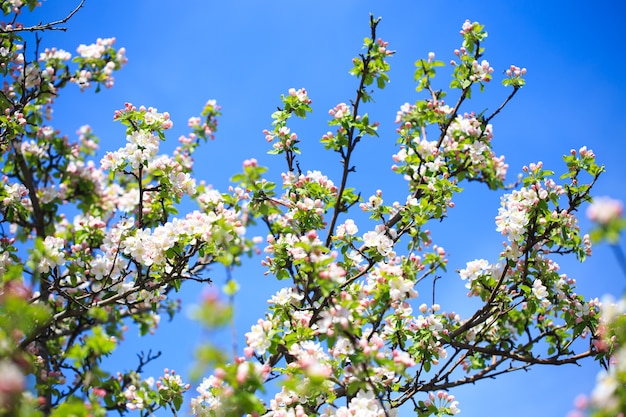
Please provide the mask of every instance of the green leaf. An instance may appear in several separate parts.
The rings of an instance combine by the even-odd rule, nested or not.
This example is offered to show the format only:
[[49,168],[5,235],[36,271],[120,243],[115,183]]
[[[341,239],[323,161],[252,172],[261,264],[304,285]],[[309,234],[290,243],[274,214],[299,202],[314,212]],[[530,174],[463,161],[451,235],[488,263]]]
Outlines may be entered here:
[[54,409],[50,415],[50,417],[92,417],[92,411],[88,405],[76,398],[71,398],[69,401],[61,403],[59,406]]

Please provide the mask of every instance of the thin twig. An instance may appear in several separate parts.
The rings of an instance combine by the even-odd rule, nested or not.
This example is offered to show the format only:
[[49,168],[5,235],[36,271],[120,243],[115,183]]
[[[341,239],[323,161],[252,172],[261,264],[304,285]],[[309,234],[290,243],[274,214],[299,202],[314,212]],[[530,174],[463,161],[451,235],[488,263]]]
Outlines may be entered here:
[[64,27],[55,27],[67,22],[77,13],[79,9],[83,7],[85,0],[81,0],[80,2],[65,18],[44,24],[42,22],[41,24],[27,27],[19,27],[15,28],[7,29],[0,27],[0,33],[12,33],[28,31],[33,32],[37,31],[54,30],[58,30],[65,31],[68,29]]

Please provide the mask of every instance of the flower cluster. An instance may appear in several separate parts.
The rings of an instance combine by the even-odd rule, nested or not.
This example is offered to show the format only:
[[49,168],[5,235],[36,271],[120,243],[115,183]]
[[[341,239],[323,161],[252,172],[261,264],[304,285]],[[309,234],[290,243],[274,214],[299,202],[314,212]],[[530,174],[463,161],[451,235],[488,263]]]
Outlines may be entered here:
[[607,225],[612,221],[623,216],[623,204],[621,201],[613,199],[609,197],[601,197],[595,199],[593,204],[589,206],[586,213],[588,218],[602,225]]
[[215,415],[222,405],[219,397],[214,395],[212,391],[221,389],[224,385],[224,381],[220,380],[216,377],[212,375],[211,377],[205,378],[196,390],[199,395],[191,400],[191,410],[194,415],[198,417],[209,417]]
[[444,391],[439,391],[435,393],[429,393],[429,399],[418,404],[430,412],[434,412],[438,414],[453,415],[459,414],[461,411],[458,407],[458,401],[456,401],[455,396],[448,393]]
[[[506,247],[505,254],[513,259],[519,255],[520,246],[527,236],[525,232],[530,222],[536,220],[541,229],[556,227],[556,223],[561,223],[574,230],[578,230],[576,218],[567,210],[556,207],[552,210],[548,209],[551,202],[558,201],[565,192],[564,188],[551,179],[545,179],[543,183],[539,180],[545,177],[541,162],[532,164],[524,169],[531,174],[532,182],[526,181],[531,185],[504,195],[501,199],[501,206],[496,217],[496,230],[506,236],[509,243]],[[532,178],[537,175],[537,179]]]
[[259,319],[258,323],[252,326],[251,331],[246,334],[246,343],[251,350],[249,353],[253,352],[259,355],[263,355],[271,345],[272,327],[273,325],[271,320],[267,320]]
[[396,409],[391,412],[385,410],[379,400],[372,391],[359,391],[351,400],[348,406],[343,406],[336,409],[327,408],[319,417],[346,417],[351,416],[374,417],[394,417],[398,414]]
[[523,77],[527,74],[527,68],[521,68],[512,64],[505,72],[508,78],[503,80],[502,82],[504,86],[512,86],[516,89],[518,89],[525,85],[525,81]]
[[[434,188],[441,179],[448,180],[449,172],[463,172],[463,176],[486,183],[493,188],[500,187],[503,183],[508,167],[503,156],[496,156],[491,148],[492,126],[478,119],[473,113],[455,116],[450,114],[450,109],[441,101],[434,103],[430,101],[423,106],[404,105],[397,114],[396,122],[401,124],[398,130],[402,146],[399,152],[393,156],[393,171],[403,175],[411,184],[425,182]],[[424,129],[420,125],[426,119],[444,122],[447,118],[449,125],[445,135],[439,138],[429,140]],[[445,197],[442,209],[450,205],[451,200]]]
[[363,243],[366,248],[375,248],[381,256],[393,256],[392,252],[394,245],[394,239],[396,232],[394,229],[387,230],[384,225],[378,225],[374,231],[366,232],[363,236]]
[[[83,89],[91,86],[91,82],[95,81],[99,84],[103,84],[108,88],[112,87],[114,83],[113,71],[119,69],[127,63],[127,59],[125,55],[125,49],[114,50],[113,45],[117,39],[109,38],[104,39],[98,38],[95,44],[86,45],[82,44],[77,48],[78,57],[77,57],[80,67],[78,74],[71,79]],[[101,70],[93,71],[98,68],[102,68]]]
[[101,165],[101,169],[114,171],[123,170],[128,164],[134,172],[141,167],[147,165],[157,154],[159,150],[159,138],[150,132],[142,131],[134,132],[126,137],[128,144],[123,148],[114,152],[108,152],[102,160]]
[[183,394],[190,388],[190,385],[183,382],[180,376],[176,374],[174,370],[165,369],[163,374],[156,383],[154,378],[150,377],[136,385],[132,384],[127,386],[123,393],[126,402],[125,406],[127,410],[153,410],[156,404],[160,405],[173,404],[176,410],[181,407]]
[[594,342],[600,351],[610,354],[610,362],[608,368],[599,372],[594,389],[589,396],[581,395],[576,401],[576,409],[569,413],[568,416],[575,417],[582,417],[587,415],[595,417],[605,417],[618,414],[623,411],[626,404],[622,392],[625,380],[626,370],[626,350],[623,345],[626,326],[626,301],[623,297],[618,302],[611,297],[606,297],[602,302],[600,314],[600,325],[598,331],[598,337]]
[[492,275],[498,271],[502,269],[500,265],[493,265],[489,264],[487,260],[482,259],[478,259],[473,261],[467,262],[466,268],[460,270],[459,274],[462,280],[467,280],[466,288],[471,288],[474,282],[482,276],[487,275]]
[[285,153],[289,157],[293,157],[293,153],[299,153],[299,148],[297,147],[298,139],[296,134],[292,132],[287,126],[288,119],[293,115],[304,118],[307,112],[311,111],[310,105],[313,101],[307,96],[307,91],[303,88],[298,90],[290,88],[287,96],[282,95],[281,98],[284,108],[277,111],[272,114],[273,122],[274,127],[272,131],[266,129],[263,132],[267,141],[271,143],[276,139],[279,139],[273,146],[272,154],[280,154]]

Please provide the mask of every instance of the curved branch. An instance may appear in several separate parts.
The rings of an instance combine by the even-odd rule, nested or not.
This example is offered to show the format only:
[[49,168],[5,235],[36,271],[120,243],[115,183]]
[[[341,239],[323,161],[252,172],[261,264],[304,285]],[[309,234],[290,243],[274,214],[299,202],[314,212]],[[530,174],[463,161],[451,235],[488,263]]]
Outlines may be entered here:
[[27,27],[19,27],[15,28],[7,29],[0,27],[0,33],[12,33],[28,31],[33,32],[37,31],[56,30],[66,31],[67,28],[57,26],[65,23],[69,21],[84,5],[85,0],[81,0],[79,4],[65,17],[59,20],[53,21],[45,24],[41,23],[40,24]]
[[[354,150],[356,145],[360,140],[361,136],[355,136],[355,127],[353,126],[347,131],[348,141],[345,152],[341,147],[342,162],[343,168],[341,183],[337,195],[330,223],[328,229],[328,233],[325,244],[330,249],[332,246],[332,238],[339,215],[343,210],[342,203],[342,198],[346,188],[348,176],[352,169],[350,163],[351,155]],[[372,43],[368,47],[367,52],[362,56],[363,64],[363,71],[360,78],[359,85],[355,99],[352,103],[352,120],[357,120],[359,107],[362,100],[365,87],[366,79],[370,74],[369,69],[369,64],[372,59],[371,55],[376,37],[376,28],[380,20],[374,19],[373,15],[370,15],[371,39]]]

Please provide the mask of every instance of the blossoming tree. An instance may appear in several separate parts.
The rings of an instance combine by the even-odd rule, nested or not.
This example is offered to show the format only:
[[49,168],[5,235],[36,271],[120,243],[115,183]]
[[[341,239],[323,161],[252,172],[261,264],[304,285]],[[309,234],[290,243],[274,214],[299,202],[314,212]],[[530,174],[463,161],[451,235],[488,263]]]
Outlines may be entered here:
[[[366,197],[349,185],[359,142],[377,134],[378,124],[365,112],[377,90],[386,87],[392,49],[377,36],[379,20],[372,17],[363,50],[353,61],[356,93],[329,111],[329,131],[320,138],[321,145],[342,164],[337,179],[299,166],[299,135],[291,129],[291,117],[306,118],[313,105],[305,89],[289,89],[265,134],[271,153],[285,160],[281,184],[274,183],[255,159],[246,160],[228,192],[222,194],[194,177],[193,156],[203,142],[214,137],[221,108],[209,100],[199,116],[189,119],[189,132],[170,156],[159,149],[173,123],[167,113],[127,104],[113,115],[126,129],[126,145],[97,159],[98,139],[86,125],[73,141],[51,126],[51,109],[61,90],[75,84],[81,89],[113,86],[113,73],[126,63],[125,51],[108,38],[77,48],[77,57],[58,49],[39,50],[23,41],[22,33],[55,28],[66,20],[27,28],[19,23],[24,11],[37,7],[37,1],[2,1],[4,16],[0,52],[3,81],[0,138],[3,177],[0,192],[0,304],[0,414],[24,416],[102,416],[110,413],[177,414],[189,385],[168,369],[156,382],[142,374],[144,366],[158,355],[141,355],[136,369],[117,373],[103,367],[103,359],[113,354],[127,326],[138,326],[143,335],[153,330],[161,314],[174,315],[179,307],[172,294],[190,281],[209,283],[207,268],[216,262],[234,269],[245,255],[263,250],[265,274],[285,284],[270,300],[270,308],[246,334],[246,347],[232,357],[210,345],[201,350],[201,361],[212,375],[203,379],[190,406],[197,416],[240,415],[394,416],[401,407],[421,416],[457,414],[460,407],[450,391],[457,386],[536,366],[575,363],[585,357],[607,358],[611,348],[594,342],[599,326],[599,301],[576,294],[575,280],[558,270],[557,256],[573,256],[582,261],[590,252],[590,238],[580,233],[575,213],[591,196],[591,188],[602,171],[590,149],[571,150],[564,158],[563,174],[556,175],[538,163],[528,165],[515,185],[505,186],[506,162],[492,151],[492,122],[524,85],[525,69],[513,65],[505,70],[503,99],[490,111],[472,112],[470,99],[491,84],[494,71],[484,56],[484,26],[466,20],[460,32],[462,43],[448,64],[429,56],[416,62],[415,79],[424,99],[401,106],[396,115],[398,148],[392,168],[407,191],[403,202],[387,202],[382,191]],[[469,262],[458,274],[481,307],[464,317],[428,296],[447,264],[447,252],[433,241],[429,225],[444,220],[463,184],[472,180],[503,194],[495,225],[504,238],[503,250]],[[232,307],[218,297],[207,298],[197,315],[210,326],[227,322]],[[255,224],[266,228],[266,245],[250,237],[246,231]],[[434,79],[438,70],[450,67],[453,81],[443,88]],[[232,280],[226,291],[234,294],[237,285]]]

